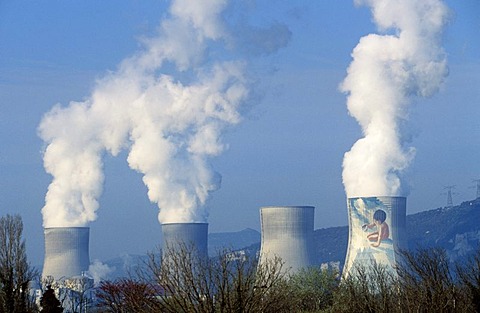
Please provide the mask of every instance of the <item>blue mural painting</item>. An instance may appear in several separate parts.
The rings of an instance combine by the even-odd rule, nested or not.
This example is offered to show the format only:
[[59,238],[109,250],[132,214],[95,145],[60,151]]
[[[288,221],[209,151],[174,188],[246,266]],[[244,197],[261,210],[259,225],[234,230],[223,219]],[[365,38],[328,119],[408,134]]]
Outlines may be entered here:
[[393,266],[395,263],[395,254],[393,233],[391,227],[392,210],[391,206],[384,203],[380,197],[362,197],[360,198],[348,198],[348,204],[350,231],[349,246],[345,268],[347,274],[357,263],[367,267],[373,263],[384,265],[393,270]]

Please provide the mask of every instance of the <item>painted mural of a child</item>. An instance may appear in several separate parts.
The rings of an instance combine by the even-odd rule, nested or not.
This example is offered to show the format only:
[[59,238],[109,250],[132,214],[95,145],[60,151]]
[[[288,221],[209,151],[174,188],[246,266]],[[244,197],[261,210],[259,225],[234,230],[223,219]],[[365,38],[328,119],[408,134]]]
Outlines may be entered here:
[[371,246],[376,247],[380,246],[381,241],[389,238],[389,225],[385,222],[386,218],[386,212],[382,210],[378,210],[374,212],[373,219],[373,223],[363,225],[362,228],[364,230],[371,229],[376,227],[376,231],[371,233],[367,235],[367,239],[371,242]]

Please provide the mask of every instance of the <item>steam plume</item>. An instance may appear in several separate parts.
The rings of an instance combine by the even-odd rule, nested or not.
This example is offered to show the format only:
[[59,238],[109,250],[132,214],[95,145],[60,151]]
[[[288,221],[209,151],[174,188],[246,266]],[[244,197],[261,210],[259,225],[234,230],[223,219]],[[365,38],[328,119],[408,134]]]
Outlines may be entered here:
[[446,56],[440,45],[442,31],[446,22],[448,14],[447,7],[439,0],[426,0],[422,1],[412,0],[358,0],[355,4],[365,4],[371,8],[374,20],[383,35],[370,34],[360,39],[352,54],[353,60],[347,71],[347,76],[340,86],[340,90],[348,94],[347,104],[349,112],[360,124],[364,137],[358,140],[344,157],[343,166],[343,180],[348,197],[385,195],[392,196],[403,195],[407,192],[401,182],[401,174],[414,157],[415,149],[408,146],[403,132],[404,122],[408,117],[408,106],[412,96],[428,97],[437,91],[447,74]]
[[209,193],[219,188],[220,176],[214,172],[209,164],[209,158],[220,154],[226,148],[221,139],[222,130],[241,121],[240,108],[249,96],[248,82],[245,72],[245,63],[228,58],[228,51],[223,48],[222,61],[215,62],[210,59],[206,49],[209,43],[215,42],[217,47],[232,40],[226,29],[221,13],[226,7],[226,1],[220,0],[198,1],[176,0],[170,7],[170,16],[161,23],[158,36],[143,41],[144,49],[121,63],[117,71],[98,81],[92,95],[83,102],[71,102],[68,107],[56,106],[44,116],[39,127],[39,135],[45,142],[44,167],[53,177],[46,196],[46,203],[42,210],[45,227],[70,226],[82,226],[95,219],[104,179],[102,157],[106,152],[116,156],[122,149],[129,149],[128,163],[131,168],[143,174],[143,181],[148,188],[148,196],[151,201],[157,203],[160,209],[159,222],[204,222],[207,214],[204,205]]
[[92,264],[91,263],[88,270],[88,274],[93,278],[95,286],[99,286],[97,285],[103,280],[105,280],[109,278],[109,277],[116,269],[115,267],[111,267],[97,259],[95,259]]

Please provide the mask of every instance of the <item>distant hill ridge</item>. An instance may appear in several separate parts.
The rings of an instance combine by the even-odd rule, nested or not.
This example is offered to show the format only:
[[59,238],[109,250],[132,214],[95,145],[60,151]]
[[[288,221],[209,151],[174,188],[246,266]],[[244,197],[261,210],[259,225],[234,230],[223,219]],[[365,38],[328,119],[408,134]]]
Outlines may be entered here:
[[[451,261],[459,260],[478,248],[480,240],[480,199],[463,202],[459,205],[448,208],[440,208],[407,215],[407,241],[410,249],[433,247],[440,247],[446,250]],[[314,231],[314,238],[316,249],[315,257],[317,264],[337,262],[342,266],[345,258],[348,242],[348,226],[341,226],[318,229]],[[245,250],[247,254],[254,255],[260,250],[261,233],[253,229],[247,228],[237,232],[210,233],[208,236],[209,240],[209,255],[213,256],[224,248],[235,250]],[[135,262],[145,258],[141,256],[124,256],[107,261],[106,264],[117,270],[111,275],[117,277],[133,266],[137,266]]]
[[224,249],[235,250],[241,249],[251,245],[255,243],[259,243],[261,239],[261,236],[259,232],[255,230],[250,228],[245,229],[237,232],[232,232],[210,233],[208,236],[208,252],[210,256],[214,256],[219,252]]

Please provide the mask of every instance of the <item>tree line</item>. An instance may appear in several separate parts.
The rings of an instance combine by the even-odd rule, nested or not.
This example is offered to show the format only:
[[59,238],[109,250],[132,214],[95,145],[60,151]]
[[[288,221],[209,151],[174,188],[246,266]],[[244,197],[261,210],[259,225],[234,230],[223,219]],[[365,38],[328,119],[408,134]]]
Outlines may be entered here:
[[240,313],[253,312],[397,312],[480,312],[480,250],[466,262],[451,265],[445,250],[437,248],[419,249],[413,252],[401,251],[402,261],[392,272],[388,267],[373,263],[355,267],[348,277],[341,277],[338,271],[316,267],[305,269],[290,275],[279,258],[272,259],[264,264],[257,264],[256,259],[224,251],[212,259],[202,259],[193,257],[191,250],[183,246],[183,250],[167,251],[168,265],[163,267],[157,255],[151,254],[146,270],[141,270],[135,277],[101,282],[98,291],[98,304],[102,312],[236,312]]
[[[95,289],[95,301],[77,310],[84,312],[113,312],[117,313],[136,312],[211,312],[267,312],[480,312],[480,249],[465,262],[452,264],[444,250],[437,248],[421,249],[401,252],[402,262],[396,266],[394,273],[381,265],[373,263],[355,267],[348,277],[342,277],[337,270],[313,267],[291,274],[278,257],[258,265],[256,258],[230,251],[220,251],[215,258],[200,258],[192,247],[181,245],[163,252],[164,262],[158,253],[150,253],[146,264],[128,277],[109,281],[102,281]],[[63,308],[52,288],[46,286],[38,308],[28,294],[29,281],[39,280],[39,273],[28,264],[25,248],[25,241],[22,237],[23,225],[19,215],[0,217],[0,313],[35,312],[62,312]]]

